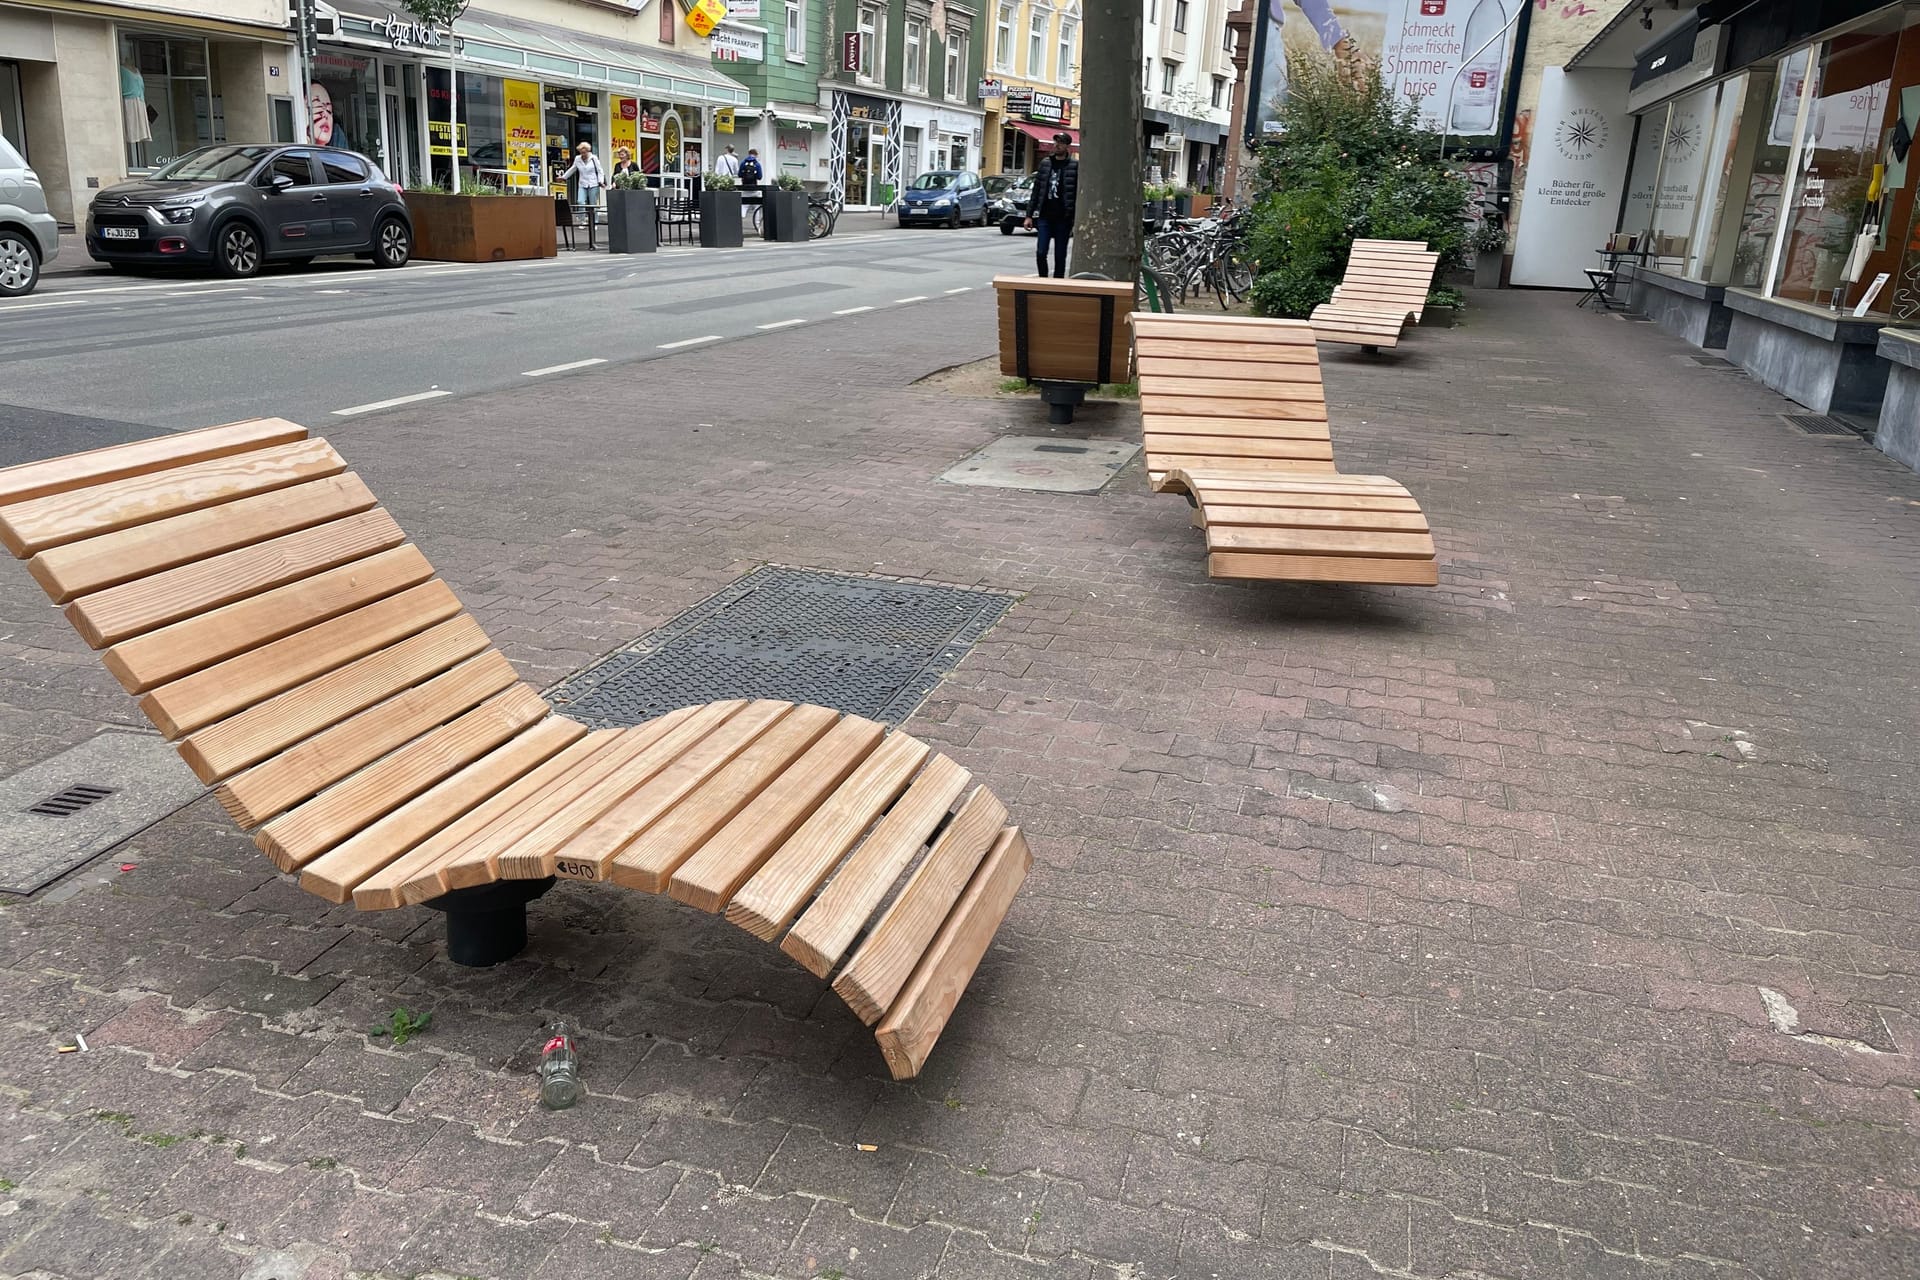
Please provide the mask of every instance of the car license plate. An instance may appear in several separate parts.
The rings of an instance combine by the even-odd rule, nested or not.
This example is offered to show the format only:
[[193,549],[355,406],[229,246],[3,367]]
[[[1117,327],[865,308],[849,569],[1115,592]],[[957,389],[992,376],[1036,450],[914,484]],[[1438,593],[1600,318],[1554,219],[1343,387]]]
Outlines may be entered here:
[[131,240],[140,238],[138,228],[124,227],[108,227],[101,230],[103,238],[112,239]]

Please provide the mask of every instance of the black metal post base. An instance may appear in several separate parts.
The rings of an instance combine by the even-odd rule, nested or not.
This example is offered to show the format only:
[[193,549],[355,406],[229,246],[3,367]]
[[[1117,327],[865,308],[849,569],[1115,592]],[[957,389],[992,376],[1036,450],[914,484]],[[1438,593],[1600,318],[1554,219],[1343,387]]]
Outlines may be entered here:
[[1042,401],[1049,406],[1049,423],[1061,425],[1072,424],[1075,408],[1084,402],[1090,384],[1053,381],[1038,381]]
[[525,904],[547,893],[555,883],[556,877],[530,880],[508,880],[452,891],[422,905],[446,914],[448,956],[454,963],[469,967],[488,967],[514,958],[527,944]]

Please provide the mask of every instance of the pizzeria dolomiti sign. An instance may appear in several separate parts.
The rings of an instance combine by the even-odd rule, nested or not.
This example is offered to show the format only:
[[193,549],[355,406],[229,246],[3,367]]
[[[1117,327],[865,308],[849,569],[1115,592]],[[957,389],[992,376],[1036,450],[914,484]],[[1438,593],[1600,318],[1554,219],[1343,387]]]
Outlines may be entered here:
[[1005,112],[1011,116],[1018,116],[1037,123],[1072,126],[1073,100],[1022,86],[1013,86],[1006,89]]

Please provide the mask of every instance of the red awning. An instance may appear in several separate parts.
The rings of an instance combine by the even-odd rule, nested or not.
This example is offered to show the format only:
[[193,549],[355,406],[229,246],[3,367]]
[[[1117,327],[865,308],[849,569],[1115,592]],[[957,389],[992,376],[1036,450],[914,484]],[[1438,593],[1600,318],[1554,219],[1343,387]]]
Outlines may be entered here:
[[1056,134],[1064,132],[1072,138],[1072,147],[1077,149],[1080,139],[1078,130],[1070,127],[1042,124],[1018,120],[1006,122],[1016,129],[1045,144],[1051,144]]

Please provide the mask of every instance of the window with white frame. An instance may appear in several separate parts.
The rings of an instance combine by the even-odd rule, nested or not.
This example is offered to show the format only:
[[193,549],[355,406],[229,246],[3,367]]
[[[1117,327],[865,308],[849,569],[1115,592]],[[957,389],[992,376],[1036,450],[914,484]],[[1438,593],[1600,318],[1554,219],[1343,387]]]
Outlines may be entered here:
[[1056,82],[1063,85],[1072,83],[1073,55],[1073,42],[1077,24],[1063,16],[1059,24],[1056,51],[1056,65],[1054,78]]
[[1225,77],[1216,76],[1212,77],[1212,87],[1211,104],[1215,109],[1223,106],[1228,81]]
[[949,27],[945,48],[946,67],[944,86],[944,96],[952,101],[963,102],[967,100],[967,78],[970,29],[953,25],[953,14],[949,11]]
[[1236,32],[1232,26],[1225,26],[1223,30],[1223,50],[1230,55],[1236,50]]
[[806,55],[805,20],[804,0],[785,0],[785,46],[786,56],[789,61],[804,62]]
[[1174,0],[1173,17],[1173,28],[1175,32],[1184,33],[1187,29],[1189,5],[1187,0]]
[[995,36],[994,64],[997,70],[1013,71],[1014,8],[1013,4],[1000,4],[997,10]]
[[918,18],[908,18],[905,23],[904,49],[905,65],[905,87],[910,91],[925,93],[928,65],[928,55],[925,24]]
[[868,82],[877,82],[884,78],[885,11],[878,8],[863,6],[858,13],[858,33],[860,37],[860,51],[856,79]]
[[1152,23],[1157,23],[1158,19],[1157,12],[1157,0],[1148,0],[1147,22]]
[[1047,11],[1036,7],[1030,13],[1028,31],[1028,46],[1025,73],[1028,77],[1042,80],[1046,79],[1044,50],[1048,16]]
[[1162,76],[1161,93],[1170,95],[1174,92],[1175,80],[1180,64],[1170,60],[1164,60],[1162,64]]

